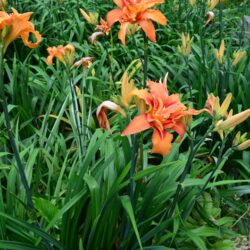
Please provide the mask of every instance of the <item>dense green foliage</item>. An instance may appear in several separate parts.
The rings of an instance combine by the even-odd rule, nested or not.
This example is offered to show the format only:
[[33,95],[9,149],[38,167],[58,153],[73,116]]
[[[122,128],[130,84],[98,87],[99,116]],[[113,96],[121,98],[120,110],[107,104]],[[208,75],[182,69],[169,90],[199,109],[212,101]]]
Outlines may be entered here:
[[[98,104],[107,99],[117,100],[120,94],[121,78],[126,69],[138,85],[143,82],[144,73],[139,61],[144,57],[144,42],[142,31],[127,37],[127,46],[123,46],[117,37],[118,25],[114,25],[109,36],[100,37],[95,45],[87,39],[96,29],[85,21],[78,9],[83,8],[88,12],[96,10],[103,19],[107,12],[115,7],[112,0],[29,0],[17,1],[11,0],[8,7],[15,7],[20,13],[33,11],[32,20],[36,28],[43,35],[43,41],[37,49],[31,50],[23,45],[20,38],[11,44],[5,56],[4,80],[12,127],[30,188],[35,209],[26,206],[26,195],[9,142],[4,120],[4,114],[0,112],[0,249],[66,249],[70,250],[117,249],[143,249],[147,250],[194,249],[226,250],[235,249],[249,233],[250,215],[249,205],[250,181],[250,151],[235,151],[227,155],[236,132],[232,132],[228,141],[224,144],[216,133],[209,134],[206,140],[199,144],[212,120],[205,114],[193,119],[192,128],[180,143],[175,143],[170,154],[164,157],[150,154],[150,132],[134,137],[141,142],[138,152],[131,148],[131,140],[127,137],[121,137],[120,133],[126,126],[128,120],[112,112],[108,113],[113,135],[100,129],[95,115]],[[158,81],[169,71],[168,86],[170,93],[180,93],[185,104],[190,103],[189,86],[191,82],[193,106],[198,109],[204,108],[208,93],[212,92],[223,100],[229,91],[233,94],[231,106],[235,114],[250,107],[250,44],[245,35],[243,16],[248,14],[247,0],[235,5],[231,2],[214,8],[215,18],[211,24],[205,26],[207,6],[200,0],[192,7],[185,1],[169,1],[157,7],[165,14],[169,22],[166,27],[157,25],[157,43],[149,42],[148,79]],[[77,59],[88,56],[95,58],[87,72],[80,68],[73,68],[73,84],[79,88],[78,96],[80,128],[82,145],[81,153],[78,144],[78,134],[67,72],[58,60],[53,66],[46,65],[47,47],[69,44],[75,45]],[[172,205],[181,176],[189,158],[190,152],[198,144],[189,172],[181,185],[181,192],[173,216],[167,216]],[[178,53],[182,32],[189,32],[193,38],[191,53],[188,60]],[[225,62],[221,66],[215,58],[215,49],[219,48],[222,39],[225,40]],[[236,66],[232,65],[233,54],[240,49],[246,51],[246,55]],[[238,127],[243,133],[250,130],[250,119]],[[136,155],[140,163],[133,173],[130,168]],[[214,169],[215,171],[207,186],[206,182]]]

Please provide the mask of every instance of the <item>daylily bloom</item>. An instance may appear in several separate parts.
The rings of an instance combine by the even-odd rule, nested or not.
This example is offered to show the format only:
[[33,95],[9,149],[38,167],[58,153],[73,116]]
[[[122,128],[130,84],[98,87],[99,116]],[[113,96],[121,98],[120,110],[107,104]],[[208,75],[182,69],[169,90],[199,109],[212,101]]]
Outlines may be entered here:
[[146,112],[139,115],[132,120],[127,127],[122,133],[122,136],[125,136],[138,133],[148,129],[153,129],[152,142],[153,146],[151,152],[152,153],[158,153],[163,155],[167,155],[170,151],[172,146],[171,143],[173,139],[173,135],[169,132],[174,131],[179,134],[181,138],[184,136],[186,130],[186,126],[184,118],[189,115],[197,115],[206,110],[200,110],[188,109],[185,105],[181,103],[179,95],[177,94],[168,95],[166,83],[158,83],[150,81],[146,81],[150,91],[145,96],[145,101],[148,108]]
[[219,63],[222,64],[223,64],[223,59],[225,48],[225,44],[223,39],[221,42],[221,44],[219,50],[216,49],[215,52],[215,56]]
[[111,133],[110,125],[106,114],[107,109],[109,109],[118,112],[122,114],[122,116],[126,116],[126,114],[122,108],[118,105],[111,101],[103,101],[98,107],[96,112],[97,118],[98,121],[101,128],[106,129]]
[[101,18],[100,23],[100,24],[96,26],[96,29],[101,31],[107,35],[109,34],[111,28],[108,24],[108,22]]
[[159,4],[164,3],[164,0],[113,0],[119,8],[110,11],[107,15],[107,21],[110,27],[116,22],[119,21],[121,25],[118,37],[124,45],[126,44],[125,37],[128,31],[129,24],[133,24],[137,23],[151,41],[156,42],[155,28],[154,27],[152,21],[154,21],[162,25],[167,25],[167,19],[159,10],[151,9],[155,4]]
[[234,66],[238,64],[241,59],[245,57],[246,53],[246,51],[239,51],[241,50],[238,51],[233,55],[234,59],[232,63],[233,66],[234,64]]
[[99,14],[95,12],[91,12],[89,13],[85,12],[82,8],[80,8],[80,12],[84,18],[89,24],[96,25],[98,24],[98,18]]
[[47,48],[49,55],[47,58],[47,64],[52,65],[53,65],[53,60],[54,56],[56,58],[64,64],[67,65],[71,66],[73,64],[74,58],[75,49],[73,45],[69,44],[65,46],[63,46],[61,45],[57,47],[51,47]]
[[[2,29],[5,24],[9,25],[10,27],[9,31],[3,39],[4,41],[4,52],[5,52],[10,43],[19,37],[22,38],[24,45],[25,45],[30,48],[36,48],[40,42],[41,40],[41,36],[39,32],[35,30],[34,26],[29,20],[33,12],[29,12],[21,14],[17,12],[13,7],[12,9],[13,13],[8,16],[8,14],[1,12],[0,17],[0,29]],[[31,34],[33,34],[37,41],[33,43],[28,41],[30,33]]]

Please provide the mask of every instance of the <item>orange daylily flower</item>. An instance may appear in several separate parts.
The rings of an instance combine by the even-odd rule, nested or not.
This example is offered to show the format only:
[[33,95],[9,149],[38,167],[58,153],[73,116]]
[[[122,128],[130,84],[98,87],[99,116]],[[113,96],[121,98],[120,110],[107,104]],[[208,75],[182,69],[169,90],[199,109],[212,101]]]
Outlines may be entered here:
[[122,136],[125,136],[133,134],[138,133],[151,128],[153,129],[152,142],[153,146],[150,153],[158,153],[163,155],[167,155],[170,151],[172,146],[171,143],[173,139],[173,135],[169,131],[174,131],[179,134],[182,139],[186,131],[185,117],[192,115],[197,115],[206,110],[200,110],[188,109],[185,105],[181,103],[179,95],[177,94],[168,95],[167,87],[166,82],[160,83],[150,81],[146,81],[150,91],[145,97],[145,101],[148,108],[146,112],[139,115],[132,120],[127,127],[122,133]]
[[119,21],[121,25],[118,37],[124,45],[126,44],[125,37],[128,32],[129,25],[137,23],[151,41],[156,42],[155,28],[154,27],[152,21],[154,21],[162,25],[167,25],[167,19],[159,10],[151,9],[155,4],[159,4],[164,3],[164,0],[113,0],[119,8],[110,11],[107,15],[107,21],[110,28],[115,22]]
[[100,24],[96,26],[96,29],[101,31],[107,35],[109,34],[111,28],[108,23],[108,22],[101,18],[100,20]]
[[73,45],[69,44],[65,46],[63,46],[61,45],[57,47],[51,47],[47,48],[49,55],[47,58],[47,64],[52,65],[53,65],[53,59],[54,57],[58,59],[60,61],[66,65],[66,64],[71,66],[73,63],[74,59],[74,55],[75,49]]
[[[17,12],[13,7],[12,10],[13,13],[9,15],[10,19],[10,21],[5,13],[5,16],[8,20],[6,23],[10,25],[10,29],[6,36],[4,38],[4,53],[11,42],[12,42],[19,37],[22,38],[24,45],[25,45],[30,48],[36,48],[40,42],[42,38],[39,32],[35,30],[34,26],[29,20],[33,12],[29,12],[21,14]],[[37,41],[33,43],[28,41],[30,33],[31,34],[33,34]],[[2,16],[4,16],[3,12],[0,15],[0,22],[1,24],[0,29],[2,25],[1,15]]]

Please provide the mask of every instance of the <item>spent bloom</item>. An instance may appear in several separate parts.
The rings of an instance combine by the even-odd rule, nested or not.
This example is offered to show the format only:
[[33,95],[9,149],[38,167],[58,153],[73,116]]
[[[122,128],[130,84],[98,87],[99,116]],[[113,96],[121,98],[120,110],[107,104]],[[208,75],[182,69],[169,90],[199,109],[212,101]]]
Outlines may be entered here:
[[119,30],[118,37],[124,45],[126,44],[125,37],[128,33],[129,25],[134,24],[138,24],[140,28],[144,31],[146,35],[151,41],[156,42],[156,38],[155,29],[153,25],[152,20],[162,25],[167,25],[167,19],[159,10],[151,9],[155,4],[159,4],[164,3],[164,0],[113,0],[118,7],[118,9],[111,10],[107,15],[107,21],[110,27],[116,22],[119,21],[121,25]]
[[47,58],[47,64],[52,65],[53,65],[53,59],[55,58],[59,60],[61,62],[66,65],[72,66],[72,65],[74,61],[74,57],[75,49],[73,45],[69,44],[65,46],[63,46],[61,45],[57,47],[51,47],[47,48],[47,53],[48,51],[49,55]]
[[133,119],[122,133],[122,136],[125,136],[138,133],[148,129],[153,129],[152,140],[152,146],[151,153],[158,153],[162,155],[167,155],[170,151],[172,147],[173,134],[171,132],[173,131],[180,135],[181,139],[183,137],[186,131],[186,127],[185,118],[191,115],[198,115],[205,110],[198,111],[193,109],[189,109],[182,103],[178,94],[169,95],[167,89],[166,82],[160,83],[149,81],[147,81],[147,85],[149,90],[141,96],[145,101],[147,108],[145,112],[140,114]]
[[[34,24],[29,21],[29,20],[32,14],[32,12],[23,13],[21,14],[17,12],[13,7],[12,9],[12,13],[10,15],[3,11],[0,11],[0,30],[2,30],[2,39],[4,46],[4,53],[11,42],[20,37],[21,38],[22,38],[24,45],[30,48],[36,48],[40,42],[42,38],[39,32],[35,30]],[[29,41],[30,34],[33,34],[36,40],[34,43]],[[4,32],[3,31],[6,26],[8,31]]]
[[88,69],[91,65],[93,61],[93,57],[84,57],[82,58],[76,62],[74,63],[74,67],[82,66],[86,69]]
[[99,124],[101,128],[106,129],[111,133],[110,125],[106,114],[107,109],[112,110],[118,112],[124,116],[126,116],[126,114],[122,108],[118,105],[115,103],[111,101],[104,101],[99,105],[97,109],[96,114]]
[[215,17],[215,16],[214,12],[210,11],[208,11],[206,15],[207,15],[207,20],[205,24],[206,25],[210,24],[213,20]]

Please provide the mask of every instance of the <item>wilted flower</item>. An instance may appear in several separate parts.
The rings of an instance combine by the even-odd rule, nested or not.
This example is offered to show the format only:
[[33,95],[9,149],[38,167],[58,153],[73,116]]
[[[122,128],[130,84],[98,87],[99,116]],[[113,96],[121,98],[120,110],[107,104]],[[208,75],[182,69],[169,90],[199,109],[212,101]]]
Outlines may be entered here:
[[219,63],[222,64],[223,64],[223,59],[225,48],[225,44],[223,39],[221,42],[221,44],[219,50],[217,48],[215,51],[215,56]]
[[103,32],[99,31],[98,32],[94,32],[89,38],[89,41],[93,44],[95,44],[97,42],[97,38],[100,36],[103,36],[105,34]]
[[210,11],[208,11],[207,14],[207,20],[205,24],[206,25],[207,25],[212,22],[215,16],[214,12]]
[[189,55],[191,51],[191,45],[193,38],[190,40],[190,34],[184,35],[186,34],[182,33],[182,46],[178,46],[178,51],[181,55],[182,54],[186,56],[190,56]]
[[171,143],[173,139],[172,130],[179,134],[181,138],[184,136],[186,130],[186,126],[184,118],[187,116],[199,114],[205,110],[198,111],[193,109],[188,109],[185,105],[181,103],[179,95],[177,94],[168,95],[167,87],[165,83],[158,83],[150,81],[147,81],[147,85],[150,90],[145,96],[145,102],[148,108],[148,110],[134,118],[129,124],[126,129],[122,132],[122,136],[125,136],[138,133],[151,128],[153,129],[152,141],[153,147],[150,153],[158,153],[163,155],[167,155],[170,151],[172,146]]
[[241,59],[245,57],[246,53],[246,51],[239,51],[241,50],[237,51],[238,52],[234,53],[233,57],[234,59],[232,63],[233,66],[234,64],[234,66],[238,64]]
[[156,38],[155,31],[152,21],[154,21],[160,24],[165,25],[167,24],[167,19],[159,10],[151,9],[155,4],[159,4],[164,3],[164,0],[113,0],[119,8],[110,11],[107,15],[107,19],[109,26],[112,26],[115,22],[119,21],[121,25],[120,30],[118,36],[121,41],[124,45],[126,44],[125,37],[128,31],[129,24],[133,24],[137,23],[142,29],[146,35],[151,41],[156,42]]
[[98,107],[96,112],[97,118],[98,121],[101,128],[106,129],[111,133],[110,125],[106,114],[107,109],[115,111],[120,113],[124,116],[126,116],[126,114],[122,108],[118,105],[111,101],[103,101]]
[[47,58],[47,64],[52,65],[53,65],[53,59],[54,57],[58,59],[61,62],[66,65],[72,66],[74,61],[74,57],[75,49],[73,45],[69,44],[65,46],[63,46],[61,45],[57,47],[51,47],[47,48],[49,55]]
[[98,24],[98,20],[99,14],[95,12],[91,12],[89,13],[85,12],[82,8],[80,8],[80,12],[84,18],[89,24],[96,25]]
[[82,66],[86,69],[88,69],[90,66],[93,60],[93,57],[84,57],[82,58],[78,61],[74,63],[74,65],[75,67]]
[[[20,37],[21,38],[22,38],[24,45],[25,45],[30,48],[36,48],[40,42],[41,40],[41,36],[39,32],[35,30],[34,26],[29,20],[33,12],[29,12],[21,14],[17,12],[13,7],[12,10],[13,13],[9,15],[5,12],[0,12],[0,30],[2,30],[6,25],[9,27],[7,32],[3,35],[2,33],[2,38],[4,45],[4,53],[11,42]],[[30,34],[33,34],[36,39],[36,42],[32,43],[33,42],[29,42],[29,38]]]

